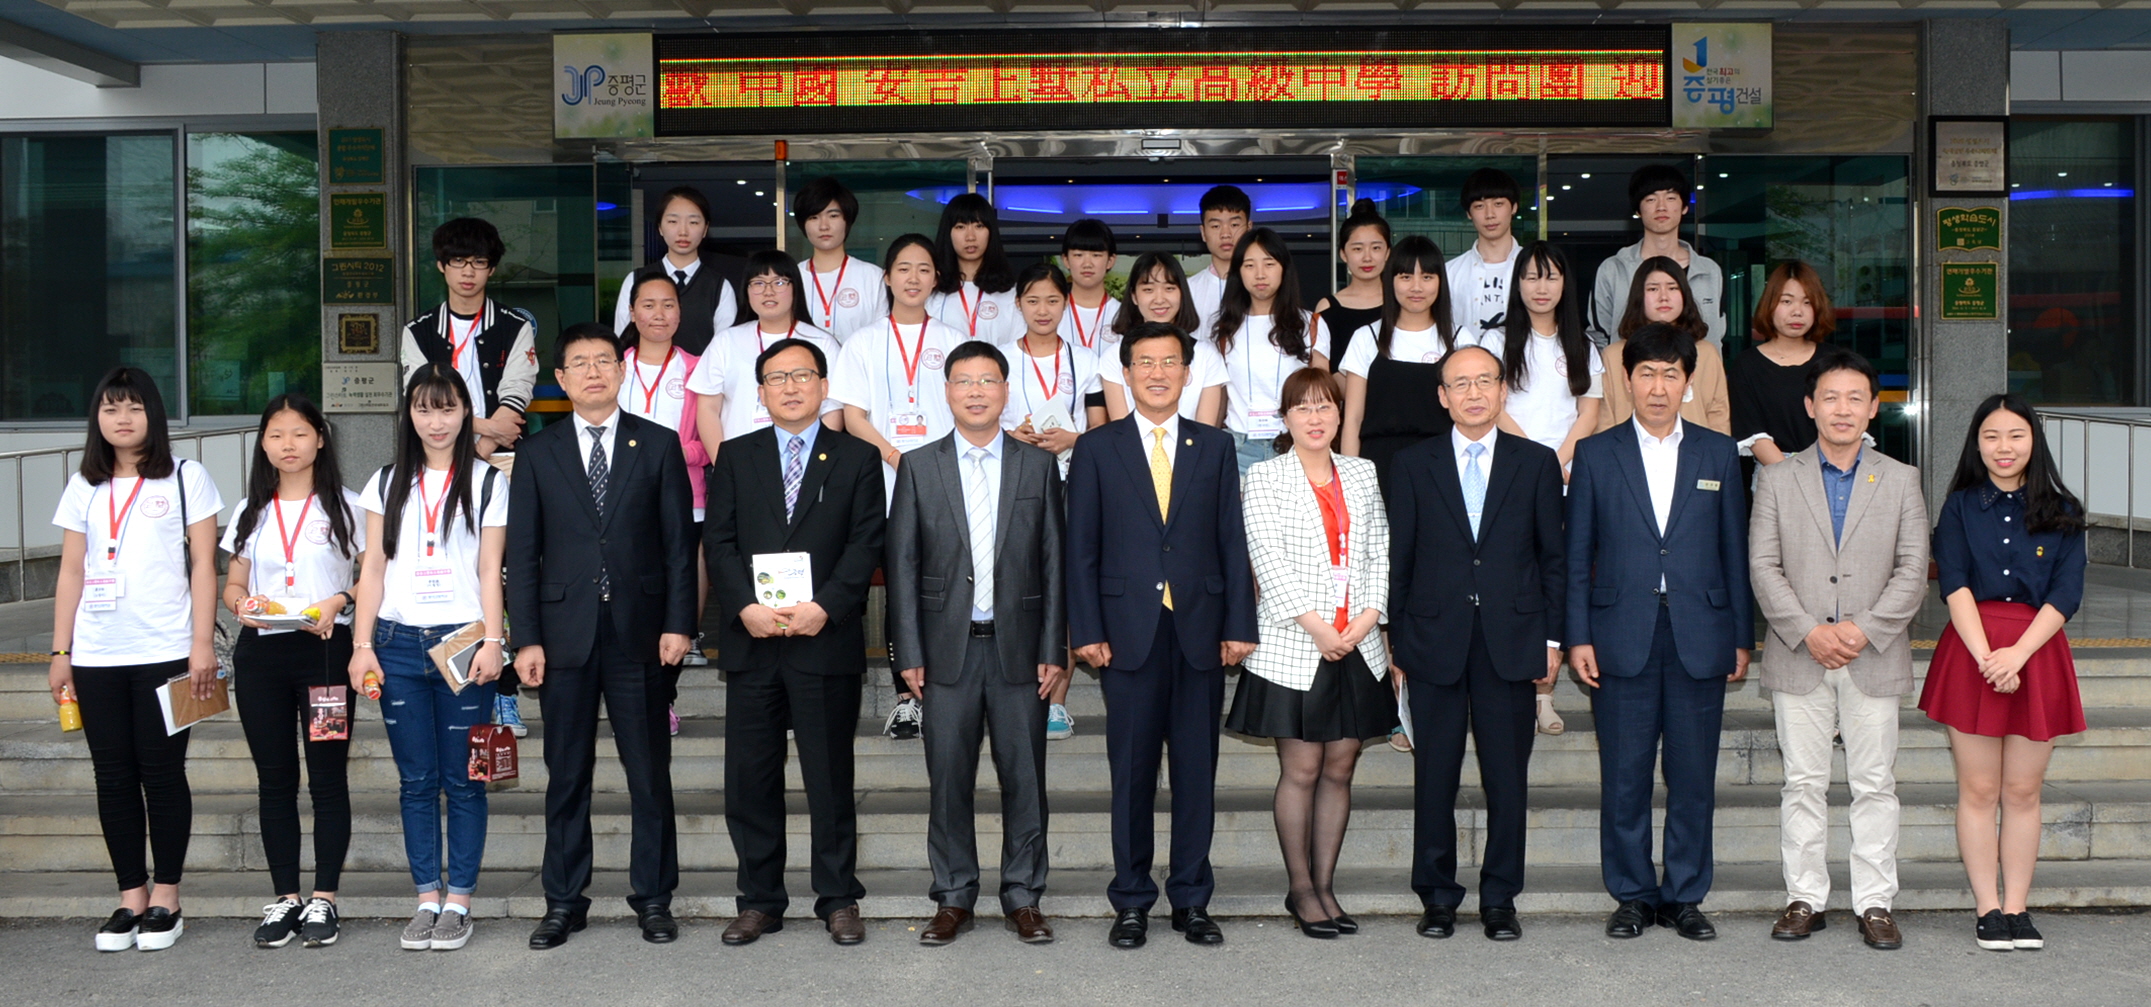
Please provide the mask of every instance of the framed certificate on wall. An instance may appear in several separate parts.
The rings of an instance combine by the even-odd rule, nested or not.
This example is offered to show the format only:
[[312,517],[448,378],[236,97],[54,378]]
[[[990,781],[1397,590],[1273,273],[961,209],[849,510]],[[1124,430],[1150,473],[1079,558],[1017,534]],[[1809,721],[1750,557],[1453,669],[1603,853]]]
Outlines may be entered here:
[[1930,190],[1935,194],[2005,196],[2008,190],[2006,117],[1938,117],[1930,117],[1930,148],[1932,159]]

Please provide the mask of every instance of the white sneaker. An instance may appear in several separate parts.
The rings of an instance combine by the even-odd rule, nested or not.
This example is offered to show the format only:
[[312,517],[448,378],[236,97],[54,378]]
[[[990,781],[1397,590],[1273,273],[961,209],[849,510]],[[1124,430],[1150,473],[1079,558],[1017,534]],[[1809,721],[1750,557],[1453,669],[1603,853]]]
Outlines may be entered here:
[[123,907],[115,911],[99,929],[95,937],[95,948],[101,952],[114,952],[127,950],[135,948],[141,916]]
[[892,739],[905,740],[914,739],[919,737],[923,719],[922,709],[919,699],[904,695],[892,709],[884,728],[884,734]]

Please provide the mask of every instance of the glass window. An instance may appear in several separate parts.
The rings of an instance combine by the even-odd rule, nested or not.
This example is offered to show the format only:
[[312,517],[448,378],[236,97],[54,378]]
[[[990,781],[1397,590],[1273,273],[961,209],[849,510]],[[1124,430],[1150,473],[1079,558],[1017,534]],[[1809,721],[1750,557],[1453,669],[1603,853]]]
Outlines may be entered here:
[[195,415],[257,414],[271,397],[290,391],[320,399],[319,194],[316,132],[196,133],[187,137],[188,233],[188,319],[190,410]]
[[2134,122],[2125,118],[2046,119],[2015,117],[2010,123],[2009,306],[2009,385],[2035,404],[2137,405],[2136,290]]
[[0,420],[79,419],[86,415],[88,396],[103,373],[118,365],[140,366],[157,380],[175,417],[181,413],[184,398],[177,386],[175,255],[176,178],[173,133],[0,137],[0,307]]

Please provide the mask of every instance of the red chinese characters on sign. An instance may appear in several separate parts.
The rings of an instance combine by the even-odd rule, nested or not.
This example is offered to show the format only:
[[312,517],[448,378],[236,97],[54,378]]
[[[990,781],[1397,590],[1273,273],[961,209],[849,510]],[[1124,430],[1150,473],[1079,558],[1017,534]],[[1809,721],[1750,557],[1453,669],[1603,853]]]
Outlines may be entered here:
[[794,76],[793,101],[794,106],[834,106],[838,104],[838,74],[831,70],[800,70]]
[[1400,94],[1403,86],[1402,69],[1398,64],[1367,64],[1360,68],[1354,86],[1367,97],[1378,100],[1392,98]]
[[1658,98],[1663,96],[1663,78],[1664,66],[1656,62],[1637,61],[1618,65],[1613,69],[1614,92],[1611,97],[1621,99]]
[[1429,93],[1427,97],[1436,100],[1473,100],[1485,97],[1482,89],[1483,67],[1475,64],[1438,64],[1430,67]]
[[960,68],[945,69],[925,69],[918,72],[919,79],[926,89],[927,104],[958,104],[964,99],[962,93],[967,82],[967,71]]
[[1194,82],[1194,101],[1228,102],[1236,101],[1238,96],[1238,82],[1230,66],[1207,66],[1197,68]]
[[1244,96],[1245,100],[1261,101],[1292,99],[1292,86],[1297,76],[1290,66],[1256,66],[1249,68]]
[[911,82],[911,71],[898,69],[866,70],[865,82],[874,89],[868,100],[868,104],[906,104],[915,103],[915,99],[906,93],[906,88]]
[[786,86],[785,74],[778,72],[741,73],[739,87],[742,94],[751,97],[754,104],[762,106],[780,106],[786,103],[784,97]]
[[1074,102],[1079,99],[1072,89],[1072,84],[1077,76],[1077,71],[1071,67],[1060,65],[1034,66],[1031,71],[1031,80],[1028,100],[1042,102]]

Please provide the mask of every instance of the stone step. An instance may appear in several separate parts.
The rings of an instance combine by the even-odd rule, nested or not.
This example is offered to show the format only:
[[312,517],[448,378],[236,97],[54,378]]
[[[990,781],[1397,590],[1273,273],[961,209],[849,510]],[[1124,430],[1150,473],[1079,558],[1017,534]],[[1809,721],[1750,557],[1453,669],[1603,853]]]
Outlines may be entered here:
[[[2151,859],[2041,863],[2030,899],[2036,909],[2151,905]],[[0,918],[99,920],[114,909],[110,873],[100,872],[0,873]],[[474,947],[522,949],[530,924],[547,910],[542,885],[535,871],[491,871],[483,875],[472,905],[478,925]],[[1422,907],[1405,874],[1393,869],[1340,868],[1335,887],[1341,903],[1371,928],[1405,934]],[[916,941],[914,926],[932,913],[927,870],[862,871],[862,916],[901,922],[871,926],[870,940]],[[1596,866],[1534,868],[1516,902],[1527,926],[1533,914],[1603,914],[1613,909]],[[1284,925],[1279,904],[1286,887],[1282,867],[1221,868],[1210,910],[1241,925]],[[197,918],[256,918],[273,895],[266,876],[257,872],[192,872],[185,877],[185,912]],[[1773,863],[1719,864],[1705,908],[1714,913],[1774,914],[1785,901],[1780,867]],[[346,873],[339,896],[340,913],[348,919],[404,919],[416,905],[409,875],[402,871]],[[1903,911],[1969,911],[1974,905],[1959,864],[1935,862],[1903,864],[1896,908]],[[1113,914],[1105,895],[1110,871],[1054,870],[1041,908],[1061,919],[1104,918]],[[688,920],[723,921],[735,913],[735,886],[732,872],[683,872],[671,908]],[[611,871],[595,873],[590,890],[592,918],[628,926],[627,876]],[[1909,941],[1964,940],[1968,919],[1952,916],[1904,920]],[[808,917],[814,897],[805,872],[785,877],[793,902],[788,914],[804,938],[821,939],[820,928]],[[1103,940],[1105,921],[1063,926],[1062,940]],[[1846,866],[1833,864],[1832,911],[1848,911]],[[685,939],[716,951],[714,923],[691,924]],[[1771,919],[1767,915],[1741,920],[1718,919],[1720,929],[1735,925],[1767,929]],[[981,917],[999,917],[998,901],[989,894],[977,904]],[[996,891],[997,871],[983,871],[982,891]],[[1475,899],[1467,895],[1466,912],[1476,909]]]
[[[2044,794],[2042,861],[2151,858],[2151,782],[2050,785]],[[108,865],[93,798],[86,795],[0,796],[0,817],[10,824],[0,841],[0,862],[15,871],[92,871]],[[1595,786],[1536,789],[1531,796],[1527,853],[1533,866],[1589,866],[1599,862],[1599,795]],[[928,794],[925,790],[863,791],[858,796],[861,869],[910,869],[925,863]],[[1360,788],[1341,861],[1358,868],[1388,867],[1408,874],[1414,850],[1413,794],[1408,788]],[[265,870],[253,795],[198,795],[188,870]],[[1718,789],[1714,856],[1725,862],[1768,862],[1779,855],[1779,800],[1776,788],[1727,785]],[[1212,860],[1219,868],[1267,866],[1279,860],[1269,792],[1238,788],[1219,792]],[[1110,868],[1110,793],[1055,793],[1049,832],[1052,862],[1071,869]],[[541,863],[544,837],[543,792],[517,789],[491,794],[485,862],[490,869],[535,870]],[[1903,811],[1898,852],[1901,861],[1957,861],[1954,786],[1929,784],[1899,787]],[[354,841],[346,866],[357,871],[391,871],[406,865],[398,800],[393,792],[354,795]],[[681,864],[686,870],[727,870],[736,866],[718,791],[676,794]],[[626,870],[631,824],[626,796],[606,793],[593,800],[597,870]],[[1485,841],[1486,816],[1480,792],[1465,790],[1458,811],[1460,862],[1475,865]],[[789,794],[787,825],[790,867],[807,869],[810,829],[805,797]],[[989,785],[977,816],[978,848],[991,858],[1000,847],[999,801]],[[1849,794],[1840,786],[1831,797],[1831,845],[1841,856],[1850,842],[1845,820]],[[1161,842],[1171,822],[1162,802],[1156,821]],[[302,859],[311,865],[310,843]]]
[[[2151,779],[2151,709],[2107,708],[2087,710],[2088,731],[2059,740],[2047,776],[2054,783]],[[51,791],[89,793],[95,784],[80,733],[62,734],[52,723],[0,723],[0,793]],[[259,784],[235,714],[227,713],[194,729],[189,752],[189,780],[198,792],[252,792]],[[1781,785],[1783,778],[1773,719],[1765,710],[1733,710],[1725,716],[1717,778],[1721,784]],[[1537,738],[1530,772],[1533,786],[1596,785],[1599,761],[1589,712],[1566,715],[1567,733]],[[867,790],[918,788],[926,781],[921,743],[883,738],[878,720],[861,719],[854,748],[857,786]],[[1111,787],[1101,723],[1084,720],[1075,737],[1049,744],[1049,782],[1057,791],[1108,791]],[[1902,711],[1897,777],[1904,784],[1954,782],[1945,732],[1917,710]],[[675,785],[682,790],[721,787],[724,749],[722,720],[688,721],[673,742]],[[1220,739],[1219,788],[1274,787],[1277,771],[1273,744],[1228,733]],[[362,723],[356,727],[351,778],[356,791],[392,792],[398,780],[387,742],[376,726]],[[1409,786],[1413,777],[1412,759],[1377,742],[1368,746],[1356,779],[1363,786]],[[523,787],[542,788],[547,775],[542,759],[543,721],[534,721],[521,746]],[[609,741],[599,739],[595,786],[602,791],[620,791],[623,784]],[[1476,785],[1476,764],[1467,756],[1464,769],[1467,785]],[[786,763],[789,786],[799,787],[795,756]],[[981,779],[992,779],[990,760],[981,752]],[[1840,758],[1835,779],[1844,780]]]

